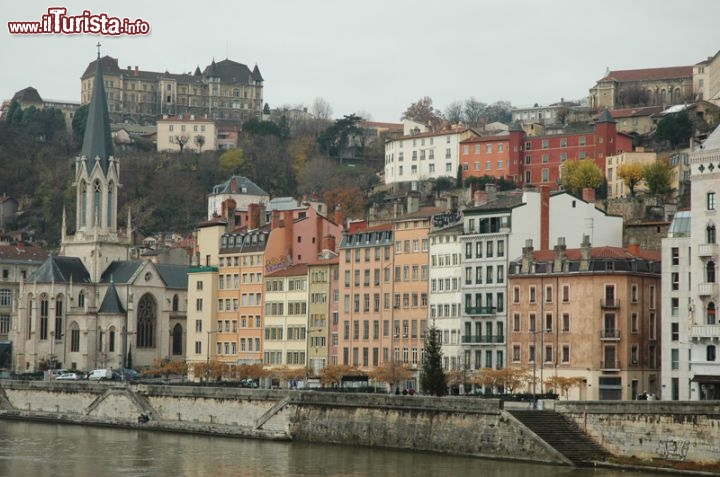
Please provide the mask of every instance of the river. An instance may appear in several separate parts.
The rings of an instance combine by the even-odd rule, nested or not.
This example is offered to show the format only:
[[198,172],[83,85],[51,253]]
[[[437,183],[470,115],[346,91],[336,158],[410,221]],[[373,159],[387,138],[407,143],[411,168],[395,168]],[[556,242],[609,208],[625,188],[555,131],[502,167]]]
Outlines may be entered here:
[[[27,477],[31,476],[54,477],[203,477],[303,477],[307,476],[380,477],[443,477],[462,476],[557,477],[608,477],[618,475],[618,470],[574,469],[564,467],[490,460],[433,454],[314,444],[262,441],[180,434],[10,421],[0,421],[0,477]],[[626,472],[627,477],[649,475]]]

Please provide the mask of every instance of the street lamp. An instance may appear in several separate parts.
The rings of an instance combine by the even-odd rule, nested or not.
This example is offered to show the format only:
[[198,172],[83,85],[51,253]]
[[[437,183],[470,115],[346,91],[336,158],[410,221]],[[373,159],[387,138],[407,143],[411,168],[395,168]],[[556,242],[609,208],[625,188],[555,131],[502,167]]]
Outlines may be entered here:
[[219,330],[207,330],[207,339],[206,360],[205,381],[205,385],[208,386],[210,370],[209,366],[210,358],[210,335],[221,332]]
[[[552,330],[546,329],[542,329],[536,330],[534,329],[529,332],[533,334],[533,375],[532,398],[532,408],[535,409],[537,408],[536,390],[536,367],[537,359],[538,355],[536,345],[536,335],[539,333],[549,332]],[[544,347],[544,334],[541,334],[541,347]]]

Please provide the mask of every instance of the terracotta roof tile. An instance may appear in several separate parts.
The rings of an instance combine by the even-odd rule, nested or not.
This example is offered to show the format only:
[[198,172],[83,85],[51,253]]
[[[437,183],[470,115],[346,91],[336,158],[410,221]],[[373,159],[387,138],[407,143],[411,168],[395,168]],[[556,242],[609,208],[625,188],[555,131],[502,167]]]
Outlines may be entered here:
[[600,82],[613,80],[621,82],[626,81],[655,80],[667,79],[692,78],[693,70],[693,66],[679,66],[675,67],[649,68],[645,69],[621,70],[610,71]]

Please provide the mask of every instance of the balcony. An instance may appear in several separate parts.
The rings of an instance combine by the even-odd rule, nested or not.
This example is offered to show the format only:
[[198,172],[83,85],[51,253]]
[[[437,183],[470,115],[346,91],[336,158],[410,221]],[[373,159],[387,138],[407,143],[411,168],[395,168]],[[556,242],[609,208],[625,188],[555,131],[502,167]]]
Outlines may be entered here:
[[716,257],[718,254],[718,244],[712,243],[706,244],[700,244],[698,247],[698,257]]
[[467,344],[501,344],[505,342],[504,335],[463,335],[462,338],[462,343]]
[[620,361],[617,359],[613,360],[609,360],[605,361],[605,360],[601,361],[600,366],[601,371],[619,371],[621,370]]
[[717,296],[717,283],[699,283],[698,286],[698,296]]
[[707,339],[720,340],[720,325],[693,325],[690,330],[690,336],[692,340]]
[[466,307],[464,312],[468,315],[493,315],[497,312],[495,307]]
[[600,306],[604,309],[618,309],[620,306],[620,300],[615,298],[604,298],[606,299],[601,299]]
[[616,341],[620,339],[620,331],[616,329],[603,329],[601,330],[600,331],[600,336],[601,340],[608,341]]

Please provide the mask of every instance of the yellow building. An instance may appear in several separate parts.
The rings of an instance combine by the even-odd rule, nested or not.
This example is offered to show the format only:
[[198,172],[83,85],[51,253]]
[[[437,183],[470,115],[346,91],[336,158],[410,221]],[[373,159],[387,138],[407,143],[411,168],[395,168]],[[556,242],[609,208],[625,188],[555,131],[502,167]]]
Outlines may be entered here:
[[202,117],[197,117],[193,115],[186,114],[179,116],[165,116],[161,119],[157,120],[157,151],[161,152],[165,151],[176,152],[189,151],[198,152],[216,150],[217,148],[218,136],[215,121]]
[[[623,165],[627,165],[638,164],[644,166],[654,163],[657,158],[656,152],[644,152],[639,147],[637,152],[626,152],[612,156],[607,156],[606,159],[605,171],[607,180],[607,195],[609,199],[613,199],[625,197],[630,195],[630,191],[623,179],[619,177],[619,171]],[[635,192],[647,191],[647,187],[643,180],[634,187]]]

